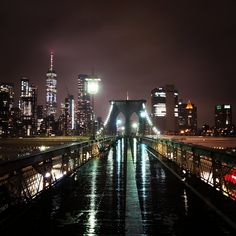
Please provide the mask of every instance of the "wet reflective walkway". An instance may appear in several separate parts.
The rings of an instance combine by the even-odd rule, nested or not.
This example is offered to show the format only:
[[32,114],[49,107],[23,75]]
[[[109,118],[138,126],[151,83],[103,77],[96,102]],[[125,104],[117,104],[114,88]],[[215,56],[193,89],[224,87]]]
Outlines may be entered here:
[[111,149],[108,156],[94,159],[83,166],[70,178],[68,178],[50,193],[46,195],[39,202],[26,211],[22,211],[21,215],[11,220],[11,225],[5,234],[0,231],[1,235],[10,235],[14,232],[22,235],[143,235],[208,235],[210,232],[219,235],[236,235],[215,211],[206,204],[188,188],[174,175],[168,170],[148,151],[144,145],[138,145],[135,139],[130,142],[123,140],[119,140],[115,148]]

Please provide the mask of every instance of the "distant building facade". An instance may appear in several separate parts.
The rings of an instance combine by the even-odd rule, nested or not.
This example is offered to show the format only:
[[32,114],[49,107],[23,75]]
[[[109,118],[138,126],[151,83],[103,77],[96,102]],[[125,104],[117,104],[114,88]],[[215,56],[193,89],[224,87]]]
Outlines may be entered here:
[[179,107],[178,105],[179,112],[178,121],[179,129],[180,133],[185,134],[196,134],[197,130],[197,108],[189,99],[188,103],[183,103],[181,100],[179,103]]
[[223,129],[228,128],[232,126],[232,106],[228,104],[220,104],[215,106],[215,127],[218,129]]
[[89,134],[91,133],[92,125],[93,113],[91,101],[91,97],[86,88],[87,87],[86,82],[86,78],[90,77],[89,76],[85,74],[79,74],[78,77],[78,91],[77,110],[76,114],[77,130],[78,134],[82,135]]
[[44,107],[41,105],[37,105],[36,110],[36,118],[37,116],[36,125],[36,131],[38,135],[45,133],[46,133],[46,130],[44,116]]
[[9,105],[9,109],[12,109],[14,105],[14,84],[12,83],[6,83],[2,82],[0,85],[0,92],[9,94],[9,102],[8,100]]
[[46,114],[47,116],[51,116],[52,114],[54,117],[57,111],[57,75],[53,67],[53,62],[54,56],[52,52],[51,55],[50,67],[46,75]]
[[22,129],[22,135],[30,136],[36,133],[37,111],[37,89],[34,85],[30,85],[29,83],[29,79],[25,78],[27,77],[22,77],[21,82],[20,97],[19,106],[21,113]]
[[174,133],[177,131],[178,127],[178,92],[174,87],[174,85],[165,85],[167,86],[155,88],[151,92],[151,97],[152,115],[154,122],[156,126],[161,132],[162,133]]
[[13,120],[11,115],[11,111],[13,108],[13,102],[14,98],[13,85],[12,83],[1,83],[0,86],[0,136],[7,136],[11,134],[13,127]]
[[59,126],[62,134],[65,135],[70,135],[74,134],[75,128],[75,104],[74,97],[73,95],[69,95],[65,98],[65,102],[61,104],[61,113],[59,120]]

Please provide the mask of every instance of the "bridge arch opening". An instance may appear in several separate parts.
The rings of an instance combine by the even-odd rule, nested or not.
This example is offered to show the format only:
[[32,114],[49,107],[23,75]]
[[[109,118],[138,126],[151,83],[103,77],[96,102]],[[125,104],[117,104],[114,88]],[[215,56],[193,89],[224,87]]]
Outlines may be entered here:
[[139,129],[140,125],[139,120],[140,120],[138,115],[137,112],[133,112],[131,115],[130,120],[130,125],[131,135],[137,135],[139,133]]
[[126,119],[125,115],[121,112],[116,116],[116,134],[120,135],[124,135],[125,133],[125,127]]

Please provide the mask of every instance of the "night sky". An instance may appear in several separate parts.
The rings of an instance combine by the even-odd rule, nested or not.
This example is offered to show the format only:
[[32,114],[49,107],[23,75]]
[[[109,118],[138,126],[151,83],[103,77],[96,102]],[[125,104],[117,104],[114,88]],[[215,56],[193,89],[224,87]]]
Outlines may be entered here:
[[211,1],[203,0],[170,1],[166,0],[147,1],[109,1],[51,0],[45,1],[23,0],[5,0],[0,2],[0,44],[1,50],[0,63],[0,82],[15,82],[15,92],[18,96],[21,76],[29,77],[31,83],[37,85],[39,89],[39,104],[45,105],[45,75],[49,67],[51,49],[55,54],[55,69],[58,75],[58,99],[60,103],[68,93],[77,95],[77,75],[81,73],[91,74],[93,70],[102,79],[100,93],[95,97],[96,115],[105,118],[109,109],[108,100],[113,99],[125,99],[128,90],[130,99],[145,99],[150,107],[150,92],[153,88],[173,83],[179,92],[179,97],[185,101],[191,99],[198,109],[198,122],[199,126],[206,122],[213,125],[215,104],[225,103],[233,105],[234,113],[234,124],[236,120],[236,5],[234,0]]

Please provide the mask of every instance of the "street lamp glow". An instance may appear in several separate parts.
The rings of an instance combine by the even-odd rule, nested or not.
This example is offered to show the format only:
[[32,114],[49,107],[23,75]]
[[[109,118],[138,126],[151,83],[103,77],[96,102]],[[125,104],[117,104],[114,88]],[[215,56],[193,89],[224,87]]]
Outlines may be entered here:
[[140,116],[142,117],[140,118],[145,118],[146,116],[146,112],[145,111],[141,111]]
[[138,127],[138,123],[134,122],[132,125],[132,128],[137,129]]
[[99,78],[87,78],[85,79],[87,83],[87,89],[86,89],[89,94],[96,94],[98,92],[99,88],[99,82],[102,80]]
[[49,178],[51,175],[50,171],[49,173],[48,171],[45,175],[45,178]]
[[122,124],[122,120],[121,119],[117,119],[116,122],[117,127],[118,126]]
[[87,93],[91,95],[91,101],[92,117],[92,139],[95,139],[95,122],[94,105],[94,97],[97,93],[99,88],[99,83],[101,80],[100,78],[96,77],[87,77],[89,78],[85,78],[86,84],[86,89]]

